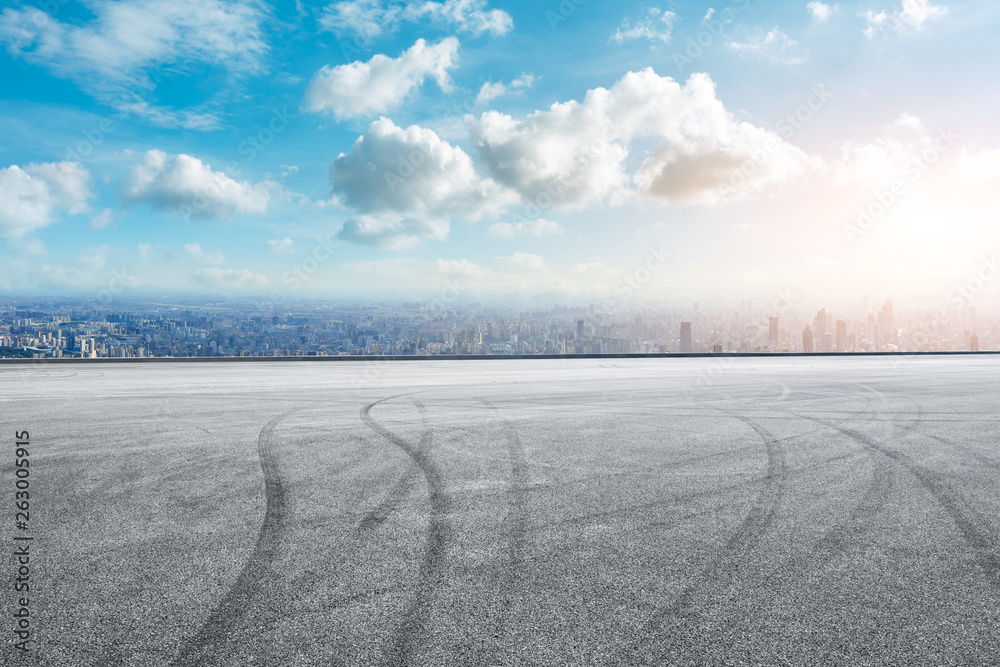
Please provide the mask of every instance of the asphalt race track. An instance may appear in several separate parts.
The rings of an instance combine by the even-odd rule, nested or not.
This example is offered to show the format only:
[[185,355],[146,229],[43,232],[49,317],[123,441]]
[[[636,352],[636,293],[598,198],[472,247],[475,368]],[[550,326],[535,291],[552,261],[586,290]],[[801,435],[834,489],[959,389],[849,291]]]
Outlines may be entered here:
[[4,553],[13,550],[13,432],[30,431],[33,649],[28,657],[13,655],[14,566],[5,556],[1,663],[61,666],[176,665],[995,665],[1000,659],[1000,356],[958,357],[546,360],[325,363],[2,365],[0,379]]

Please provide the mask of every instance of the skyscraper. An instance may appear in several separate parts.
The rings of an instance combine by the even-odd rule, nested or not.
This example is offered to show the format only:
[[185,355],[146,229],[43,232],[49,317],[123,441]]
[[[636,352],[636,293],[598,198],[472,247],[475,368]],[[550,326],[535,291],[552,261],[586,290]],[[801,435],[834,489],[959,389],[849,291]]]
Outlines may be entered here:
[[771,346],[776,347],[779,343],[779,326],[778,317],[769,317],[769,334],[768,341]]
[[680,331],[680,352],[683,354],[688,354],[692,352],[692,345],[691,322],[681,322]]
[[969,347],[970,351],[977,352],[979,351],[979,341],[978,336],[974,331],[970,338],[970,345]]
[[814,352],[814,348],[813,335],[811,331],[809,326],[807,325],[803,332],[803,351],[806,353],[810,353]]
[[843,352],[847,350],[847,324],[841,320],[837,320],[835,325],[836,337],[836,351]]

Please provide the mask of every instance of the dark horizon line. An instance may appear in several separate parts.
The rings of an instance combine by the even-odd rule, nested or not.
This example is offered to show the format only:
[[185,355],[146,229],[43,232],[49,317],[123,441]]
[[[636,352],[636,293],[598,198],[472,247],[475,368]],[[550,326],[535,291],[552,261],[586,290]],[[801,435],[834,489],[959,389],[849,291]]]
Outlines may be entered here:
[[837,357],[916,356],[945,356],[998,355],[1000,351],[994,350],[979,351],[866,352],[834,352],[710,353],[590,354],[492,355],[359,355],[325,356],[312,355],[292,356],[165,357],[96,358],[0,358],[0,364],[119,363],[154,363],[247,362],[366,362],[378,360],[389,361],[510,360],[628,359],[723,358]]

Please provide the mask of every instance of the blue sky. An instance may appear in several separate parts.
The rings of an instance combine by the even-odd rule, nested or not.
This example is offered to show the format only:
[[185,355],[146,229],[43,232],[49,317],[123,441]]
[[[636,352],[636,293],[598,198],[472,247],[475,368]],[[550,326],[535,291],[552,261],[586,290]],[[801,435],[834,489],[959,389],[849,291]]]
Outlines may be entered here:
[[868,2],[530,2],[357,0],[331,3],[119,0],[4,4],[0,20],[3,85],[0,116],[0,288],[10,293],[87,294],[102,290],[236,295],[429,297],[453,289],[470,298],[503,296],[556,302],[767,297],[782,289],[821,295],[918,293],[939,298],[977,272],[999,242],[995,220],[1000,162],[996,39],[1000,10],[994,3],[875,0]]

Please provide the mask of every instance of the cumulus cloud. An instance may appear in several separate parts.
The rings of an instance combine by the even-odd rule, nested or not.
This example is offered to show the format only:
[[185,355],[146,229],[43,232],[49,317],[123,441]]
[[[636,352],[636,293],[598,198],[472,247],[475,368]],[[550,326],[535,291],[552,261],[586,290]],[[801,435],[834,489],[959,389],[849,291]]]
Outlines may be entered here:
[[191,280],[196,283],[205,286],[217,288],[237,288],[262,287],[268,284],[266,277],[254,273],[248,269],[214,268],[197,269],[191,276]]
[[862,14],[868,24],[862,33],[871,40],[877,32],[901,31],[907,28],[921,29],[927,21],[943,16],[947,13],[947,8],[930,4],[930,0],[902,0],[900,8],[894,11],[884,10],[877,12],[869,10]]
[[801,64],[804,60],[803,56],[794,54],[797,43],[776,27],[765,34],[759,30],[744,42],[728,42],[728,48],[744,57],[764,59],[776,64]]
[[527,253],[515,253],[507,259],[501,266],[502,269],[509,272],[535,272],[547,269],[545,259],[538,255]]
[[971,151],[964,148],[960,156],[952,167],[950,181],[969,187],[974,187],[986,183],[1000,180],[1000,149],[976,151]]
[[530,235],[537,236],[562,234],[564,230],[558,223],[539,218],[530,222],[506,223],[496,223],[489,228],[488,233],[497,238],[512,239],[517,237]]
[[77,214],[88,211],[87,201],[94,195],[89,189],[90,173],[80,164],[73,162],[55,163],[31,163],[24,167],[13,165],[0,169],[0,236],[20,237],[34,230],[55,223],[61,213]]
[[161,150],[151,150],[146,153],[143,162],[135,166],[120,182],[119,191],[122,201],[127,204],[146,203],[156,209],[162,209],[188,217],[229,219],[235,214],[261,214],[267,211],[270,194],[266,183],[251,184],[247,182],[238,182],[219,172],[213,171],[210,166],[191,156],[182,154],[171,157]]
[[111,208],[106,208],[91,218],[90,225],[91,229],[103,229],[114,220],[114,212]]
[[357,139],[348,154],[342,154],[331,164],[330,173],[333,194],[348,206],[363,214],[396,215],[393,225],[403,224],[407,218],[446,218],[459,217],[474,220],[504,205],[503,195],[495,182],[479,177],[471,159],[465,152],[443,140],[431,130],[414,125],[404,130],[384,117],[370,124],[366,134]]
[[295,254],[294,243],[291,238],[286,237],[282,239],[267,240],[267,244],[269,248],[273,253],[281,255],[290,255]]
[[409,249],[420,245],[427,240],[445,240],[450,230],[450,224],[447,220],[406,217],[390,215],[376,216],[363,215],[347,220],[337,235],[338,239],[352,243],[394,250]]
[[807,8],[816,22],[821,23],[827,21],[832,15],[835,9],[835,7],[825,3],[817,1],[808,2]]
[[912,180],[932,171],[936,172],[941,166],[941,157],[951,149],[959,138],[948,129],[933,133],[924,132],[918,120],[906,113],[887,126],[888,131],[885,135],[869,142],[846,142],[840,146],[841,154],[838,160],[832,164],[834,184],[838,186],[857,184],[881,187],[886,183],[896,179]]
[[331,31],[354,33],[366,39],[372,39],[384,33],[392,33],[404,22],[430,21],[440,26],[478,35],[488,32],[497,36],[504,35],[513,28],[513,20],[507,12],[497,9],[489,9],[486,0],[457,0],[409,2],[394,0],[353,0],[333,3],[326,8],[319,20],[320,28]]
[[489,276],[491,272],[486,268],[468,260],[462,259],[437,259],[426,272],[429,274],[452,279],[465,279],[480,278]]
[[422,38],[395,60],[379,53],[366,62],[359,61],[334,67],[324,66],[313,79],[307,91],[304,104],[307,111],[317,113],[330,112],[339,119],[383,113],[395,108],[420,87],[428,76],[433,77],[442,90],[449,91],[451,87],[448,70],[455,66],[459,43],[456,38],[450,37],[430,46]]
[[508,84],[501,82],[487,82],[483,84],[477,96],[476,101],[476,105],[484,105],[499,97],[509,94],[519,94],[533,86],[536,80],[533,74],[522,73],[522,75]]
[[[590,89],[582,102],[555,103],[545,111],[537,111],[520,120],[492,110],[468,121],[474,143],[490,175],[499,183],[518,192],[527,201],[559,208],[579,208],[601,200],[619,201],[636,193],[675,204],[714,204],[731,198],[749,196],[768,186],[787,181],[801,174],[809,164],[808,156],[769,131],[736,120],[717,98],[713,81],[705,74],[693,74],[684,86],[647,68],[639,72],[630,72],[609,89]],[[625,162],[634,140],[651,138],[660,142],[634,173],[626,173]],[[752,172],[737,180],[736,170]]]
[[[117,2],[96,2],[87,4],[94,17],[81,25],[62,22],[32,7],[22,9],[6,8],[0,16],[0,40],[11,54],[44,67],[57,76],[77,81],[100,99],[120,108],[131,104],[123,101],[123,93],[141,87],[152,89],[156,85],[145,73],[169,62],[174,72],[192,64],[221,65],[234,72],[259,70],[267,48],[262,36],[261,24],[263,12],[259,4],[253,1],[201,0],[122,0]],[[133,103],[130,110],[135,113],[149,112],[151,120],[177,120],[171,111]]]
[[[674,24],[679,17],[673,12],[653,7],[649,9],[644,17],[634,22],[626,18],[611,37],[613,41],[620,43],[631,40],[646,39],[666,43],[670,41]],[[706,16],[706,20],[711,16],[711,12]]]
[[203,249],[199,243],[193,242],[184,245],[185,251],[193,257],[209,264],[218,265],[224,264],[226,260],[225,255],[221,253],[209,254],[205,253]]

